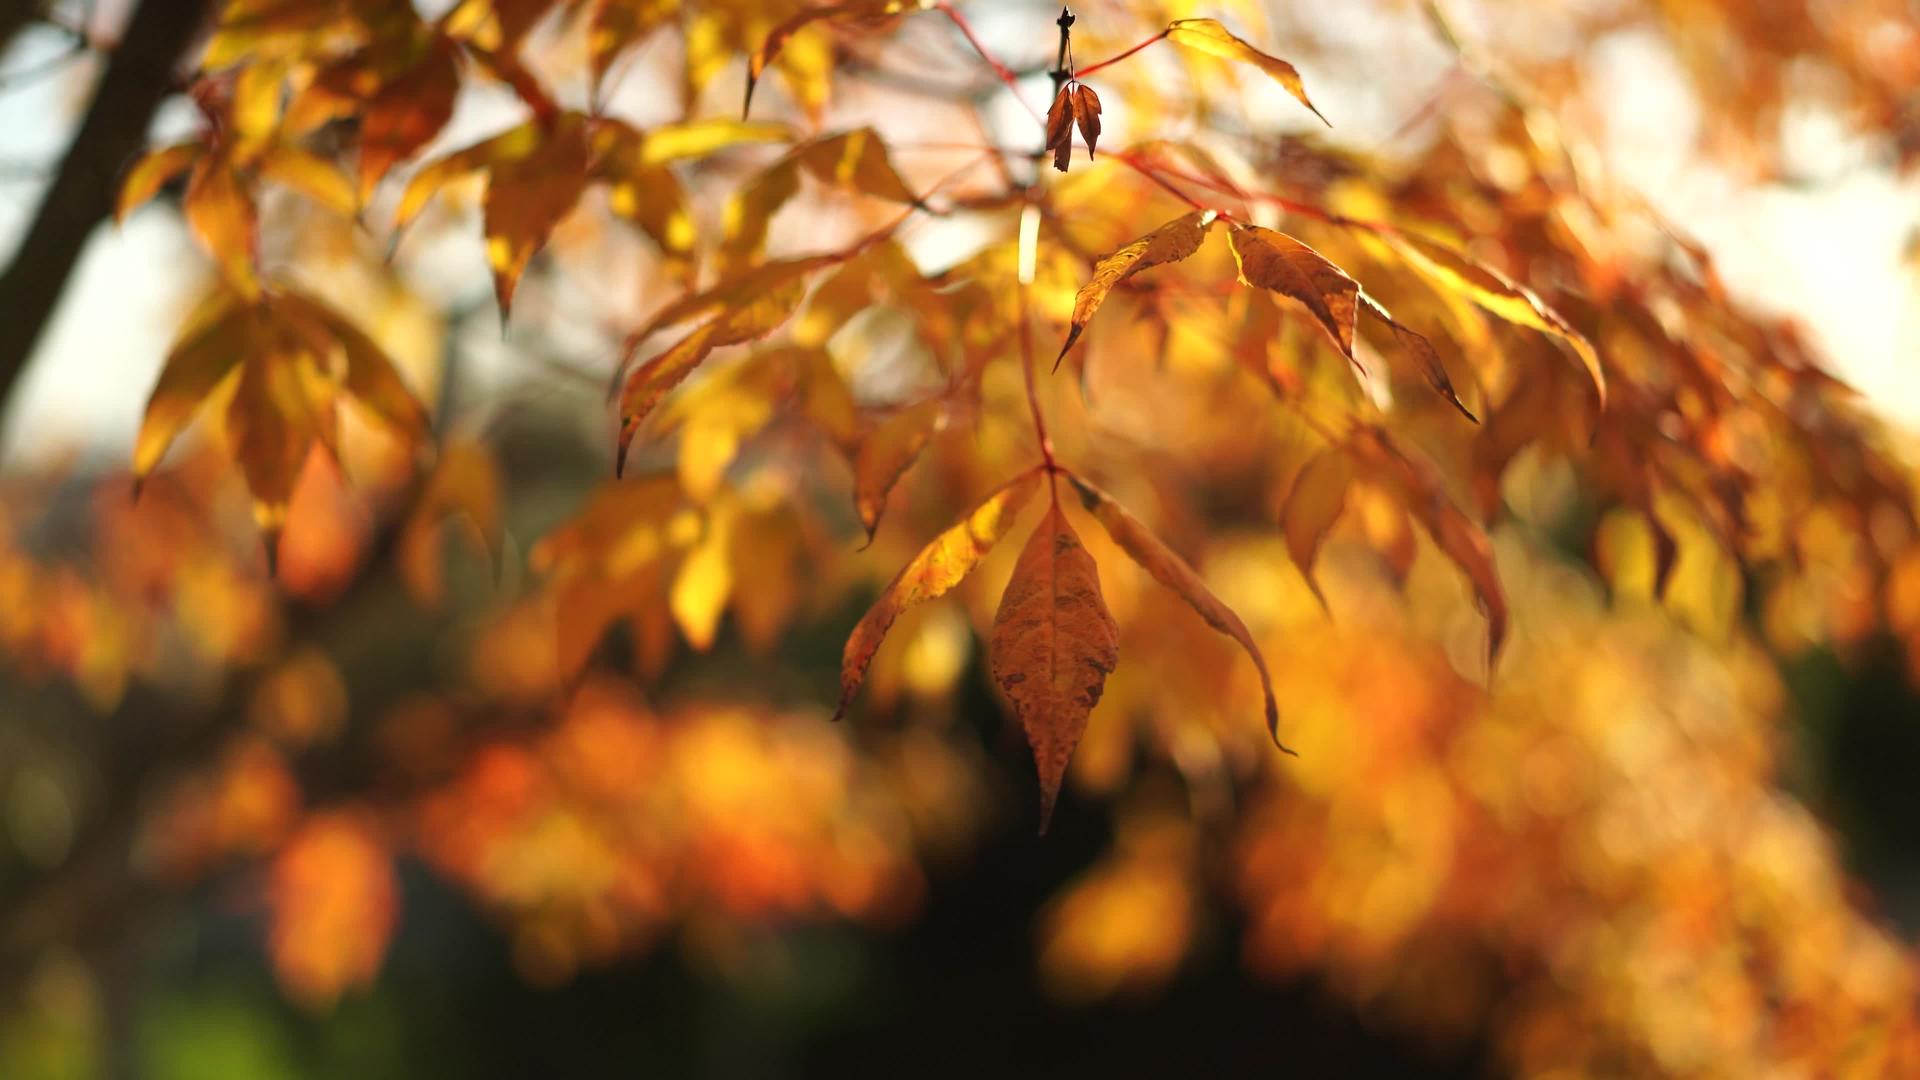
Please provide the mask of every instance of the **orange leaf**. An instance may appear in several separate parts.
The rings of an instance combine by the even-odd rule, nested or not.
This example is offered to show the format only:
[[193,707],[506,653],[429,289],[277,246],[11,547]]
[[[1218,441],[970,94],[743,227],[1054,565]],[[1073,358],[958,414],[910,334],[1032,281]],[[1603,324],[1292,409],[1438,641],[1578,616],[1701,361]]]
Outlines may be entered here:
[[1010,529],[1016,517],[1037,487],[1042,473],[1036,469],[1024,472],[993,493],[958,522],[941,533],[903,567],[852,631],[843,651],[841,694],[834,719],[842,717],[858,692],[868,667],[894,621],[905,611],[925,601],[942,596],[958,585]]
[[1490,668],[1497,658],[1507,631],[1508,609],[1495,566],[1491,544],[1483,530],[1459,509],[1447,494],[1440,475],[1431,464],[1405,453],[1385,430],[1375,427],[1357,428],[1347,445],[1361,465],[1402,494],[1407,511],[1422,524],[1440,550],[1469,578],[1488,623],[1488,656]]
[[1313,457],[1300,469],[1282,514],[1282,526],[1290,556],[1324,610],[1328,605],[1312,571],[1319,547],[1344,510],[1347,492],[1352,476],[1352,467],[1346,455],[1336,450],[1327,450]]
[[1077,294],[1069,332],[1055,365],[1069,351],[1113,288],[1137,272],[1159,265],[1181,261],[1198,252],[1216,215],[1213,211],[1197,211],[1167,223],[1100,260],[1095,266],[1092,278]]
[[1089,159],[1093,157],[1096,144],[1101,132],[1101,103],[1095,91],[1083,84],[1077,84],[1073,92],[1072,107],[1073,117],[1089,150]]
[[255,347],[255,324],[252,307],[225,296],[188,326],[168,355],[149,401],[134,447],[132,470],[136,486],[149,474],[205,402]]
[[239,294],[248,299],[256,298],[261,291],[253,263],[257,232],[257,210],[251,194],[243,185],[225,154],[202,158],[195,167],[184,202],[185,215],[192,231],[203,247],[216,261],[224,278]]
[[905,409],[878,425],[863,441],[853,463],[856,510],[871,542],[885,508],[888,495],[897,481],[919,456],[944,420],[944,402],[932,398]]
[[450,43],[437,39],[415,65],[385,83],[367,102],[362,113],[359,143],[359,190],[363,200],[396,164],[410,157],[435,137],[451,118],[460,83],[456,54]]
[[989,646],[989,664],[993,677],[1011,703],[1026,732],[1035,759],[1041,790],[1041,832],[1047,827],[1070,758],[1118,660],[1118,628],[1102,598],[1096,564],[1054,502],[1018,558],[996,614]]
[[205,150],[198,143],[181,143],[153,150],[142,157],[128,171],[122,184],[115,211],[116,221],[123,222],[131,212],[154,197],[165,184],[194,164]]
[[548,236],[576,204],[587,183],[590,157],[585,125],[576,117],[563,117],[527,155],[496,164],[490,174],[485,205],[485,228],[488,260],[494,272],[497,296],[503,319],[509,311],[517,282],[534,254],[545,245]]
[[752,98],[759,80],[790,37],[810,24],[822,20],[850,20],[878,18],[911,10],[923,10],[932,6],[932,0],[854,0],[850,2],[829,5],[805,10],[775,27],[750,57],[742,113],[743,119],[750,111]]
[[1268,289],[1301,303],[1332,338],[1344,357],[1353,359],[1352,346],[1359,288],[1356,282],[1331,261],[1290,235],[1257,226],[1236,226],[1229,234],[1242,283]]
[[1265,694],[1265,720],[1276,745],[1290,753],[1277,739],[1278,707],[1265,660],[1247,627],[1234,611],[1216,597],[1194,569],[1106,493],[1085,480],[1070,474],[1070,479],[1082,498],[1082,503],[1124,552],[1161,584],[1177,593],[1214,629],[1239,643],[1255,665]]
[[1358,298],[1359,309],[1385,324],[1401,347],[1414,357],[1429,385],[1470,421],[1478,424],[1478,418],[1461,402],[1439,357],[1430,340],[1393,319],[1386,309],[1371,297],[1362,292]]

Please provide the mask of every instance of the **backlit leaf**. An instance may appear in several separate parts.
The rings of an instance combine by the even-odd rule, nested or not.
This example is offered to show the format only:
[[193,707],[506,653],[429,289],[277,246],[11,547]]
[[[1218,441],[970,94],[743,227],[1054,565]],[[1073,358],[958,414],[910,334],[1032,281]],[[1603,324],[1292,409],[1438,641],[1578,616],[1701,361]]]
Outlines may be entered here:
[[547,237],[577,202],[588,180],[589,150],[584,124],[573,118],[562,118],[527,155],[497,164],[491,169],[485,206],[485,225],[488,261],[494,272],[497,298],[503,317],[508,313],[517,282],[534,254],[546,243]]
[[1069,351],[1114,287],[1137,272],[1151,267],[1184,260],[1198,251],[1217,215],[1211,211],[1197,211],[1167,223],[1100,260],[1095,266],[1092,278],[1077,294],[1068,335],[1055,364]]
[[1093,157],[1096,145],[1101,132],[1101,101],[1091,87],[1080,84],[1073,90],[1072,109],[1074,120],[1088,148],[1089,158]]
[[742,114],[743,118],[749,113],[754,92],[761,77],[792,36],[813,23],[825,20],[852,20],[877,18],[932,6],[931,0],[852,0],[847,2],[811,8],[803,11],[775,27],[750,56]]
[[186,217],[194,236],[215,260],[225,281],[240,295],[251,299],[261,291],[254,266],[258,226],[256,205],[224,154],[202,158],[196,166],[183,203]]
[[1214,629],[1238,642],[1253,662],[1261,682],[1265,699],[1265,721],[1276,746],[1286,749],[1277,739],[1278,715],[1277,703],[1267,665],[1248,628],[1235,612],[1215,596],[1193,568],[1105,492],[1077,476],[1069,476],[1086,509],[1102,525],[1114,542],[1154,579],[1181,597]]
[[455,50],[442,40],[428,47],[417,63],[387,82],[367,101],[361,113],[358,170],[360,195],[364,200],[395,165],[411,157],[437,135],[450,120],[461,83]]
[[885,508],[888,495],[899,478],[917,459],[937,430],[944,417],[944,403],[937,398],[904,409],[879,425],[863,439],[853,463],[855,486],[854,498],[856,510],[871,542]]
[[1527,287],[1443,244],[1409,233],[1395,231],[1382,235],[1407,264],[1440,286],[1471,300],[1475,305],[1508,322],[1542,331],[1565,341],[1579,357],[1595,387],[1601,408],[1607,403],[1607,381],[1597,352],[1589,341]]
[[921,603],[942,596],[958,585],[1008,531],[1038,486],[1043,473],[1036,469],[1024,472],[994,492],[958,522],[941,533],[901,569],[850,634],[843,651],[840,698],[834,719],[842,717],[858,692],[869,665],[895,620],[905,611]]
[[989,665],[995,682],[1005,694],[1024,729],[1035,758],[1041,792],[1040,829],[1047,827],[1069,760],[1118,660],[1118,628],[1101,594],[1096,565],[1056,503],[1052,503],[1018,558],[996,614],[989,645]]
[[180,143],[150,151],[138,160],[124,178],[116,205],[116,220],[123,222],[131,212],[154,197],[165,184],[193,165],[205,150],[199,143]]
[[1229,234],[1242,283],[1271,290],[1302,304],[1328,334],[1344,356],[1351,360],[1359,288],[1356,282],[1337,266],[1292,236],[1258,226],[1235,226]]
[[1320,546],[1343,512],[1353,469],[1346,455],[1338,450],[1326,450],[1307,461],[1296,478],[1282,514],[1282,528],[1290,556],[1324,610],[1327,605],[1314,573],[1314,563]]
[[1067,172],[1071,158],[1071,138],[1074,116],[1073,92],[1070,85],[1062,84],[1057,92],[1046,117],[1043,151],[1053,153],[1053,166],[1057,171]]
[[1177,43],[1214,56],[1255,65],[1279,82],[1283,88],[1324,122],[1330,124],[1309,99],[1298,72],[1290,63],[1262,52],[1229,31],[1216,20],[1204,18],[1178,20],[1170,24],[1167,33],[1168,38]]
[[1385,324],[1403,351],[1413,357],[1429,385],[1469,420],[1478,423],[1478,418],[1460,401],[1436,349],[1426,337],[1409,329],[1391,317],[1384,307],[1363,292],[1357,298],[1361,311]]

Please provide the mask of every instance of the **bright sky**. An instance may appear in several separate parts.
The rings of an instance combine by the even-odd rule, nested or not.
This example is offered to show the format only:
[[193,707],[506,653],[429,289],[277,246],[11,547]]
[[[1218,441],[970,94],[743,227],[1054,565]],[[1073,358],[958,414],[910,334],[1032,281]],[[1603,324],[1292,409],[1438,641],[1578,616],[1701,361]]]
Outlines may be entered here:
[[[1681,75],[1656,42],[1623,34],[1597,48],[1588,88],[1605,130],[1586,132],[1599,142],[1612,169],[1705,243],[1734,294],[1767,309],[1796,315],[1811,329],[1835,371],[1861,389],[1871,405],[1912,430],[1920,429],[1920,282],[1902,260],[1903,246],[1920,222],[1920,187],[1866,167],[1848,168],[1865,154],[1822,116],[1803,116],[1789,129],[1790,143],[1807,159],[1834,163],[1832,182],[1811,189],[1745,188],[1700,166],[1686,154],[1698,121],[1688,104]],[[173,329],[202,284],[204,269],[173,213],[150,207],[121,229],[103,228],[88,249],[25,381],[16,392],[0,438],[0,465],[17,466],[78,451],[101,464],[124,461]],[[35,79],[0,91],[0,252],[10,252],[40,198],[40,166],[49,171],[98,68],[83,57],[54,77]],[[1305,64],[1321,107],[1343,117],[1341,135],[1363,142],[1376,132],[1383,136],[1433,80],[1406,74],[1393,92],[1334,84]],[[65,49],[64,38],[45,30],[27,33],[0,60],[0,74],[36,68]],[[184,107],[164,114],[159,127],[171,134],[191,127]],[[1371,35],[1386,27],[1357,26]]]

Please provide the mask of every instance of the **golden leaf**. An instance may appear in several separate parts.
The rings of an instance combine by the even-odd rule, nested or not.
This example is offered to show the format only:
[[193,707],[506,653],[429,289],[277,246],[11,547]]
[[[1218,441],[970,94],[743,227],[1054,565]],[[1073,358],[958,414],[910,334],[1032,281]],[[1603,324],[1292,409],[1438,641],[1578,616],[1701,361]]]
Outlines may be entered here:
[[203,404],[254,348],[255,321],[251,307],[229,297],[222,300],[187,330],[170,351],[149,401],[135,444],[132,469],[136,486],[148,475]]
[[1290,235],[1258,226],[1240,225],[1231,229],[1230,238],[1242,283],[1265,288],[1301,303],[1326,331],[1344,356],[1353,359],[1352,346],[1359,288],[1356,282],[1332,262]]
[[141,157],[128,171],[122,184],[115,210],[116,221],[123,222],[131,212],[154,197],[165,184],[194,164],[205,150],[199,143],[181,143],[153,150]]
[[485,205],[485,229],[488,261],[494,272],[496,293],[503,318],[508,314],[516,284],[534,254],[544,245],[549,234],[574,207],[587,183],[590,154],[584,123],[576,117],[562,117],[526,155],[496,163],[490,173]]
[[911,10],[922,10],[932,6],[932,0],[851,0],[853,1],[807,9],[775,27],[750,56],[742,114],[743,120],[749,113],[754,92],[764,72],[792,36],[812,23],[823,20],[850,20],[878,18]]
[[435,40],[415,64],[383,84],[367,101],[361,113],[358,164],[360,198],[365,199],[396,164],[412,156],[442,130],[451,117],[460,86],[460,80],[455,49],[445,40]]
[[237,293],[250,300],[261,292],[253,260],[257,235],[257,210],[251,194],[246,190],[224,153],[202,158],[196,165],[185,196],[184,211],[192,232],[218,265],[223,278]]
[[351,182],[328,160],[298,147],[281,144],[269,148],[257,158],[256,166],[262,176],[300,192],[327,209],[343,216],[352,216],[357,208],[357,196]]
[[891,490],[900,477],[917,459],[943,421],[945,402],[936,398],[906,408],[879,425],[863,439],[853,463],[855,508],[871,543]]
[[1199,250],[1216,215],[1213,211],[1197,211],[1167,223],[1100,260],[1095,266],[1092,278],[1077,294],[1068,335],[1056,361],[1056,367],[1077,340],[1114,287],[1141,270],[1186,259]]
[[1169,25],[1166,36],[1174,42],[1217,57],[1253,64],[1269,75],[1325,124],[1331,125],[1310,100],[1297,70],[1290,63],[1262,52],[1230,32],[1214,19],[1198,18],[1178,20]]
[[1375,478],[1399,491],[1409,514],[1421,523],[1440,550],[1470,580],[1488,624],[1488,656],[1490,669],[1497,658],[1507,632],[1508,608],[1494,562],[1492,547],[1484,531],[1460,510],[1447,493],[1442,478],[1432,465],[1405,452],[1386,431],[1377,427],[1357,428],[1347,444],[1357,460]]
[[1040,831],[1045,832],[1070,758],[1118,660],[1118,628],[1101,595],[1097,567],[1055,501],[1035,529],[1017,561],[996,614],[989,645],[989,664],[994,680],[1008,698],[1027,735],[1035,759],[1041,791]]
[[1478,419],[1460,400],[1437,352],[1430,340],[1393,319],[1386,309],[1363,291],[1358,298],[1359,309],[1363,312],[1385,324],[1399,345],[1416,360],[1424,377],[1430,386],[1471,422],[1478,423]]
[[1081,477],[1068,474],[1084,505],[1121,549],[1156,580],[1186,601],[1212,628],[1238,642],[1255,665],[1265,696],[1265,720],[1277,747],[1287,750],[1277,739],[1278,707],[1265,660],[1247,627],[1237,614],[1210,591],[1196,571],[1110,496]]
[[1344,510],[1348,487],[1352,479],[1352,466],[1345,454],[1336,450],[1326,450],[1308,460],[1297,476],[1282,513],[1282,527],[1289,553],[1313,594],[1325,610],[1327,603],[1314,575],[1313,566],[1320,546]]
[[895,576],[851,633],[842,653],[841,694],[834,719],[842,717],[859,689],[867,669],[893,623],[905,611],[925,601],[940,597],[958,585],[1013,525],[1015,519],[1039,484],[1042,472],[1033,468],[1009,481],[927,545]]
[[1539,330],[1566,342],[1580,359],[1594,385],[1601,408],[1605,408],[1608,384],[1597,352],[1589,340],[1525,286],[1513,281],[1502,273],[1440,243],[1413,234],[1391,231],[1381,234],[1408,265],[1442,287],[1464,297],[1486,311],[1510,323]]

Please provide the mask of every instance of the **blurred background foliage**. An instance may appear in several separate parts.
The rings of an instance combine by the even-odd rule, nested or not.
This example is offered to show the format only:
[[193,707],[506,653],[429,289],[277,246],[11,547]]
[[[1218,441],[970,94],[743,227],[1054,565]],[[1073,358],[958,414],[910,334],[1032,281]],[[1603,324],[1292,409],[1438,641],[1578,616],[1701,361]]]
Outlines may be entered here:
[[[1614,396],[1601,414],[1573,356],[1430,289],[1387,246],[1307,215],[1288,224],[1434,338],[1478,429],[1372,349],[1363,380],[1304,323],[1237,289],[1224,243],[1113,298],[1087,343],[1041,389],[1061,453],[1139,510],[1247,620],[1274,672],[1291,759],[1272,750],[1245,656],[1085,524],[1123,656],[1075,756],[1052,831],[1035,841],[1031,758],[987,677],[982,640],[1018,549],[1006,543],[957,591],[898,620],[849,721],[829,722],[847,630],[912,553],[1032,456],[1013,347],[966,313],[1011,308],[1016,253],[990,172],[882,250],[843,327],[828,313],[680,390],[614,485],[605,384],[623,334],[701,277],[700,264],[842,245],[897,217],[898,207],[815,184],[748,243],[727,200],[783,152],[749,145],[676,167],[697,244],[658,222],[637,242],[617,189],[585,198],[530,266],[504,334],[471,185],[452,185],[400,242],[391,183],[347,217],[273,191],[261,204],[261,260],[346,312],[387,351],[433,415],[432,465],[363,414],[345,412],[337,452],[303,457],[279,533],[267,535],[214,414],[133,494],[123,459],[172,329],[217,275],[187,255],[175,184],[93,257],[180,291],[110,356],[56,325],[11,404],[0,535],[0,1076],[786,1075],[1260,1072],[1364,1076],[1895,1076],[1920,1074],[1915,670],[1920,670],[1920,552],[1912,532],[1913,321],[1880,301],[1913,294],[1913,271],[1843,226],[1871,181],[1920,218],[1920,15],[1907,0],[1448,4],[1147,3],[1080,8],[1081,58],[1111,56],[1173,18],[1219,16],[1298,62],[1334,132],[1251,80],[1172,92],[1225,66],[1165,58],[1100,73],[1112,146],[1225,131],[1242,163],[1221,172],[1339,214],[1425,222],[1552,299],[1601,350]],[[755,108],[799,130],[877,125],[914,191],[974,160],[982,141],[1030,142],[1026,117],[947,20],[919,16],[797,37]],[[1354,483],[1307,579],[1280,524],[1327,411],[1386,417],[1490,534],[1512,628],[1493,672],[1474,590],[1384,483]],[[689,3],[619,61],[605,104],[646,124],[737,112],[746,55],[796,5]],[[1056,181],[1034,294],[1042,319],[1064,326],[1087,262],[1185,210],[1174,198],[1097,159]],[[0,58],[0,99],[62,85],[66,107],[0,117],[65,134],[140,3],[26,3]],[[755,362],[822,350],[860,408],[900,416],[941,383],[959,387],[864,548],[857,440],[833,402]],[[541,5],[518,42],[512,3],[419,6],[571,94],[602,61],[590,29],[622,0]],[[1046,4],[961,4],[988,47],[1041,89],[1056,37]],[[476,77],[427,159],[512,123],[525,101]],[[1777,211],[1807,245],[1787,258],[1752,238]],[[1855,277],[1849,309],[1794,281]],[[77,409],[40,370],[69,371],[87,390]],[[80,319],[116,321],[80,281]],[[159,110],[155,142],[181,135],[182,115]]]

